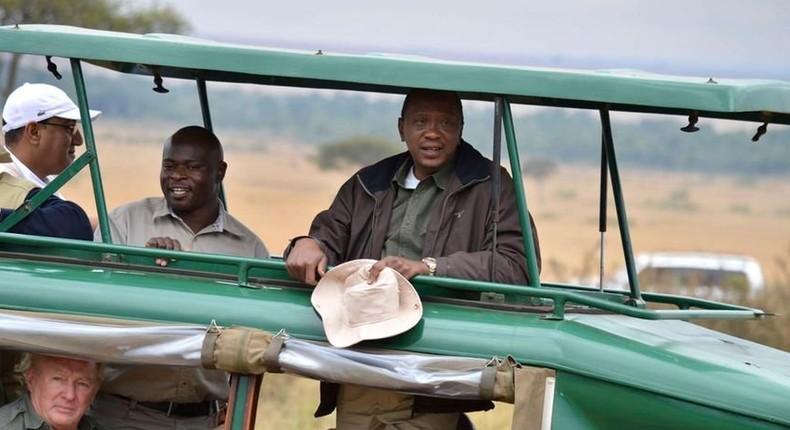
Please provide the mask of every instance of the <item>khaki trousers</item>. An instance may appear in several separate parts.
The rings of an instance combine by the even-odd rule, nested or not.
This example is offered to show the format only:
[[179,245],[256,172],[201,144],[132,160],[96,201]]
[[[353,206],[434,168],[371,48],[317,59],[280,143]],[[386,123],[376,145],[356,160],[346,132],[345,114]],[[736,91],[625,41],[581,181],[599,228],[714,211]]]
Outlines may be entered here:
[[165,413],[157,410],[142,407],[112,395],[99,393],[94,400],[88,413],[96,421],[100,428],[107,430],[214,430],[217,425],[217,414],[201,417],[179,417],[169,416]]
[[455,430],[461,413],[423,414],[412,415],[413,396],[390,391],[380,390],[350,385],[342,385],[338,394],[336,426],[338,430]]

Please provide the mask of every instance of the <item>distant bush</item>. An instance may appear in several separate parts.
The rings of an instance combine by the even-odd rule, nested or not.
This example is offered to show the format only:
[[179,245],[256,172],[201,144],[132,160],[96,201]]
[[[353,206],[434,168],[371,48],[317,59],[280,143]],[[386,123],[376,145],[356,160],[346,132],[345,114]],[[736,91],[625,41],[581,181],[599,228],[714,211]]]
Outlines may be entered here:
[[722,320],[700,321],[700,325],[735,336],[786,351],[790,351],[790,246],[784,256],[776,256],[776,263],[780,273],[778,279],[771,281],[760,295],[745,301],[742,305],[762,310],[772,315],[760,320]]
[[673,190],[668,197],[659,204],[660,208],[665,210],[684,211],[693,211],[697,209],[696,205],[692,201],[688,190],[682,189]]
[[529,158],[522,162],[522,171],[524,175],[533,178],[540,183],[555,173],[558,168],[558,162],[552,158],[546,157],[536,157],[532,158]]
[[753,308],[760,309],[772,315],[758,320],[749,320],[745,321],[741,319],[729,320],[705,320],[697,321],[698,324],[714,330],[790,352],[790,285],[769,285],[764,292],[757,297],[745,301],[742,305]]
[[573,201],[577,200],[578,194],[579,193],[575,190],[569,189],[565,189],[561,190],[558,190],[555,194],[558,200]]
[[543,220],[555,220],[559,218],[560,216],[557,212],[553,211],[542,211],[537,215]]
[[558,169],[558,162],[552,158],[539,156],[538,157],[530,158],[522,162],[522,171],[525,176],[533,178],[537,182],[538,188],[538,198],[541,202],[544,199],[545,191],[544,191],[546,179],[556,173]]
[[403,151],[405,148],[385,138],[373,136],[353,136],[330,142],[319,146],[316,154],[311,160],[322,170],[329,170],[342,169],[348,167],[362,167]]
[[752,211],[751,210],[750,206],[746,204],[732,204],[729,208],[730,212],[738,214],[748,214]]

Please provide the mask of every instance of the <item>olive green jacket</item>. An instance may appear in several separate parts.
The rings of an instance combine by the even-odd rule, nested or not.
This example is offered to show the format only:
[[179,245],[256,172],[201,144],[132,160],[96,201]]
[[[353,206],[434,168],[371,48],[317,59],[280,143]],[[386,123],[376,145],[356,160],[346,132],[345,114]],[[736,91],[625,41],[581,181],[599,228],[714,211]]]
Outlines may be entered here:
[[[492,264],[495,260],[493,281],[514,284],[528,284],[526,260],[512,177],[501,167],[500,199],[495,228],[491,208],[492,184],[492,163],[465,141],[461,141],[458,148],[452,176],[447,187],[428,224],[428,229],[425,233],[421,257],[434,257],[437,263],[436,275],[463,279],[492,280]],[[411,163],[410,154],[406,152],[383,160],[359,171],[342,186],[330,208],[318,214],[313,221],[309,235],[320,243],[327,256],[329,265],[336,265],[346,261],[362,258],[380,259],[389,225],[394,197],[393,180],[399,168],[405,163]],[[531,232],[535,244],[538,267],[541,261],[537,233],[530,215]],[[290,247],[285,252],[287,257]]]

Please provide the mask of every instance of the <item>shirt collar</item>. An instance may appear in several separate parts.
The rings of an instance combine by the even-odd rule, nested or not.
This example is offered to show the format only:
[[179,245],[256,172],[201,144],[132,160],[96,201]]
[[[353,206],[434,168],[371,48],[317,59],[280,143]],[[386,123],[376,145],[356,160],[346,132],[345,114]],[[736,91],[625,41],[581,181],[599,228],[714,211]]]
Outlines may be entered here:
[[[416,188],[407,186],[407,177],[413,176],[413,162],[410,160],[406,160],[398,169],[392,181],[398,185],[406,189],[413,189]],[[432,175],[424,179],[432,178],[437,187],[444,190],[449,182],[454,167],[452,162],[446,164],[444,167]]]
[[[225,209],[221,200],[219,200],[219,213],[216,220],[200,231],[203,232],[221,232],[226,231],[236,236],[244,236],[244,232],[235,224]],[[182,222],[184,222],[178,215],[174,213],[167,203],[166,199],[162,198],[159,207],[153,212],[153,218],[172,217]]]
[[7,151],[13,163],[17,168],[21,174],[23,179],[25,179],[33,183],[38,187],[43,188],[50,182],[51,178],[49,176],[43,180],[34,173],[20,160],[10,151]]
[[436,184],[440,189],[444,190],[449,182],[454,168],[454,163],[451,162],[446,165],[440,170],[432,175]]
[[43,419],[40,417],[33,407],[30,399],[27,393],[23,396],[24,400],[24,410],[21,412],[24,412],[24,423],[26,429],[38,429],[43,427],[44,423]]
[[[12,163],[16,168],[21,177],[21,178],[33,183],[39,188],[43,188],[49,184],[57,175],[47,176],[44,181],[34,173],[5,146],[5,149],[11,159]],[[53,195],[63,198],[61,192],[57,192]]]

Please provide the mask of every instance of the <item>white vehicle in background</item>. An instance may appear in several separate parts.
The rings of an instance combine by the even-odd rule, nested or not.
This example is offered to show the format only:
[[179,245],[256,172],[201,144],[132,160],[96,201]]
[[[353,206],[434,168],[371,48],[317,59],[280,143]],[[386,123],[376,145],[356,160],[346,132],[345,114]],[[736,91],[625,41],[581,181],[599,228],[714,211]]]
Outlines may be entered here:
[[[687,252],[655,252],[636,254],[635,259],[635,266],[641,290],[655,292],[688,295],[714,300],[737,299],[752,296],[762,291],[764,287],[764,278],[760,264],[752,257],[730,254]],[[618,288],[625,289],[629,288],[627,271],[623,268],[614,273],[613,284]]]

